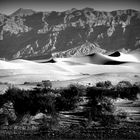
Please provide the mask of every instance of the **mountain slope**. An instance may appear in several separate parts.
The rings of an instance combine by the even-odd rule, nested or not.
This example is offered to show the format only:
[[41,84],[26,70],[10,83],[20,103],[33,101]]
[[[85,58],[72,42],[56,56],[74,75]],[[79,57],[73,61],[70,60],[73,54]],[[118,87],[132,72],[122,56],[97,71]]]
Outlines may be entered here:
[[[0,15],[0,58],[4,58],[11,59],[15,58],[34,59],[45,57],[46,58],[50,58],[50,56],[61,57],[65,57],[73,55],[85,55],[96,52],[100,52],[104,53],[107,51],[113,51],[123,49],[130,50],[134,50],[140,47],[140,12],[131,9],[114,11],[111,12],[97,11],[91,8],[87,8],[79,10],[75,9],[68,10],[63,12],[58,12],[54,11],[50,12],[36,12],[32,10],[28,9],[21,9],[21,8],[9,16],[4,15]],[[96,47],[90,47],[94,45]]]

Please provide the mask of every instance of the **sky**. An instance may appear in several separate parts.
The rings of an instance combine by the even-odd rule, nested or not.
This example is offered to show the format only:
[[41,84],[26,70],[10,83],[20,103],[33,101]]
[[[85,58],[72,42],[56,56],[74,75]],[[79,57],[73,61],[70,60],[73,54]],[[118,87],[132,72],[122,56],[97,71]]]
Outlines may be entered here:
[[17,10],[17,9],[21,8],[28,9],[32,9],[36,11],[63,11],[73,9],[71,8],[81,9],[86,7],[93,8],[96,10],[105,11],[109,11],[125,9],[132,9],[139,10],[140,12],[140,0],[0,0],[0,13],[7,14],[7,15],[11,14]]

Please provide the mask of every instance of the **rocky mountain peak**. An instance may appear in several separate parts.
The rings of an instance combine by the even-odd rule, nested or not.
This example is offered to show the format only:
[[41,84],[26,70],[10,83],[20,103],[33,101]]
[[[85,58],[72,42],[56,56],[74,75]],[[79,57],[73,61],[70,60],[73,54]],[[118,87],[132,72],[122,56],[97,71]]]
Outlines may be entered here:
[[20,17],[27,16],[31,15],[35,13],[36,12],[31,9],[26,9],[20,8],[18,9],[13,13],[9,16],[13,17],[16,16],[22,16]]

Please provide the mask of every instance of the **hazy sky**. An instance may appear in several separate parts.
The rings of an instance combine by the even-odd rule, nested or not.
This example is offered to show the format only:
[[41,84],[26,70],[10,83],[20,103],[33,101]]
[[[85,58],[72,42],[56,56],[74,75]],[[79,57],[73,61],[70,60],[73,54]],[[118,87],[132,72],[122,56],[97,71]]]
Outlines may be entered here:
[[38,11],[53,11],[51,10],[57,11],[61,11],[68,10],[72,8],[82,9],[83,8],[88,7],[96,9],[94,10],[110,11],[120,9],[135,9],[140,11],[140,0],[0,0],[0,13],[9,14],[13,13],[15,11],[19,8],[23,8],[32,9]]

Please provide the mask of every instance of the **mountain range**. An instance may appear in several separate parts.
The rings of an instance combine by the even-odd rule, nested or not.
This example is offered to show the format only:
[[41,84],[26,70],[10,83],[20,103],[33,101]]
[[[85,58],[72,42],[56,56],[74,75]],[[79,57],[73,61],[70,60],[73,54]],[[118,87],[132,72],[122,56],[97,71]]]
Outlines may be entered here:
[[73,9],[61,12],[54,11],[46,12],[40,12],[34,11],[30,9],[23,9],[21,8],[16,11],[10,15],[0,14],[0,58],[5,58],[10,60],[19,58],[32,60],[33,59],[48,59],[52,57],[63,57],[78,56],[89,55],[93,53],[106,53],[116,51],[118,50],[124,52],[132,51],[138,49],[140,46],[140,12],[132,9],[111,11],[112,12],[98,11],[92,8],[77,9]]

